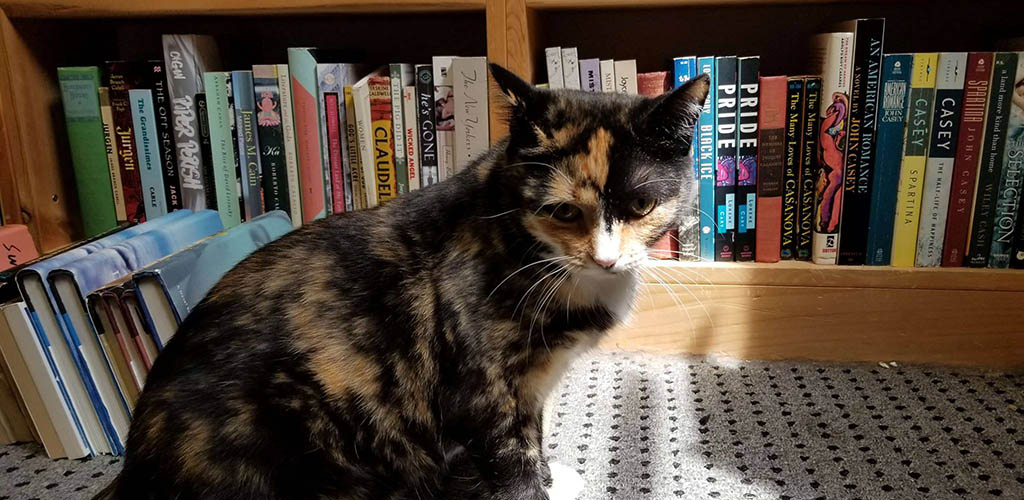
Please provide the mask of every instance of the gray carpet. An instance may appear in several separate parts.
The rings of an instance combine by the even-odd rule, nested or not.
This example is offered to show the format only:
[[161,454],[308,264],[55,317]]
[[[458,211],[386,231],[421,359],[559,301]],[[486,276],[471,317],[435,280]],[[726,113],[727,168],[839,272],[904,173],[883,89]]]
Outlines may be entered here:
[[[808,363],[767,363],[614,353],[595,355],[578,361],[564,384],[556,390],[545,451],[553,460],[575,468],[585,479],[584,499],[665,499],[678,498],[769,499],[885,499],[1024,498],[1024,409],[1024,374],[1002,374],[965,370],[869,365],[820,365]],[[0,499],[88,499],[118,470],[120,459],[109,457],[87,460],[49,460],[33,445],[0,447]]]

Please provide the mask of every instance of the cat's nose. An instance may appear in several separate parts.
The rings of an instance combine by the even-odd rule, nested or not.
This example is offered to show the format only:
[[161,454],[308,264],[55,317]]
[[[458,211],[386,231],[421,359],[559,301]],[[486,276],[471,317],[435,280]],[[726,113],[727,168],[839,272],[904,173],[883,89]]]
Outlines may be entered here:
[[612,257],[606,256],[592,256],[594,262],[604,269],[610,269],[617,263],[618,257],[616,256]]

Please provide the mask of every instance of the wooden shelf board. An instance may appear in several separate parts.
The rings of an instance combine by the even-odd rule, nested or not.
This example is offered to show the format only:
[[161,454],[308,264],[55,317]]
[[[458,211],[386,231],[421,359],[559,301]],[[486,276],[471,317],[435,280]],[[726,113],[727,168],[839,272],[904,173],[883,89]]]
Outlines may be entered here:
[[[635,1],[627,0],[527,0],[527,6],[536,9],[610,9],[633,8],[672,7],[738,6],[767,5],[819,4],[840,3],[844,0],[639,0]],[[846,0],[846,3],[864,0]]]
[[878,266],[825,266],[802,261],[783,261],[776,263],[719,263],[664,261],[653,261],[648,264],[653,270],[644,274],[646,283],[657,285],[657,280],[653,277],[659,276],[668,283],[678,283],[688,285],[722,285],[784,287],[902,289],[924,290],[970,290],[996,292],[1024,292],[1024,270],[969,268],[913,268]]
[[61,1],[45,0],[0,0],[0,6],[11,18],[88,18],[111,17],[139,17],[193,15],[261,15],[284,14],[339,13],[376,13],[454,11],[483,11],[487,0],[384,0],[380,1],[358,0],[65,0]]

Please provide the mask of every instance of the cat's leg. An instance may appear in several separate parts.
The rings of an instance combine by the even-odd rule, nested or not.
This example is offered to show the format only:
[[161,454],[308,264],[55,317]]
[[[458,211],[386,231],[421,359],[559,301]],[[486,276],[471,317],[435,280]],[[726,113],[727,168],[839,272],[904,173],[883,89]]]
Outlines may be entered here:
[[548,457],[544,454],[543,439],[545,431],[545,420],[544,416],[546,412],[542,406],[536,420],[538,423],[540,431],[537,438],[539,453],[539,470],[541,477],[542,483],[545,488],[550,489],[553,483],[551,468],[548,461]]
[[[541,472],[540,433],[541,425],[539,415],[531,416],[517,412],[513,413],[492,409],[490,417],[479,420],[479,439],[467,443],[482,478],[490,486],[494,500],[549,500]],[[516,408],[516,405],[509,405],[504,408]]]

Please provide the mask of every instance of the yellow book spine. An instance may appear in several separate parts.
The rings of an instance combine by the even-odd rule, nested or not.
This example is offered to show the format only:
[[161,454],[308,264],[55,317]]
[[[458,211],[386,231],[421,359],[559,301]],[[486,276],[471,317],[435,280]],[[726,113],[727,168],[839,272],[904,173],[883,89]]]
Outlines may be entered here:
[[379,202],[390,200],[397,195],[397,179],[394,158],[394,140],[392,132],[392,108],[390,90],[390,79],[386,77],[371,77],[369,81],[369,96],[371,120],[371,138],[373,146],[373,154],[376,194]]

